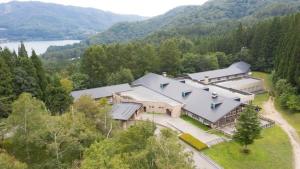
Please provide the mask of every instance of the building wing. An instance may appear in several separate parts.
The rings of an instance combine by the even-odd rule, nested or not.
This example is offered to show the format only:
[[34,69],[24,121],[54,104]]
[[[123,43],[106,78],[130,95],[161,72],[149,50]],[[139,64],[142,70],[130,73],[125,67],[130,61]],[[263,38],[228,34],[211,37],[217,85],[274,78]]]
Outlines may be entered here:
[[250,70],[250,65],[242,61],[234,63],[232,65],[227,68],[215,70],[208,71],[195,73],[189,74],[188,75],[191,79],[199,81],[201,81],[205,79],[205,77],[214,78],[224,77],[234,75],[248,73]]
[[197,88],[191,86],[183,83],[157,74],[150,73],[133,82],[132,85],[138,86],[139,85],[143,86],[154,91],[172,99],[183,104],[184,104],[183,109],[199,116],[211,122],[215,122],[237,107],[241,105],[241,102],[231,99],[219,96],[214,97],[213,95],[207,91]]
[[116,120],[126,120],[126,121],[130,119],[134,114],[134,113],[138,111],[142,106],[141,104],[133,103],[117,103],[119,104],[114,104],[111,111],[112,118]]
[[93,99],[97,99],[106,97],[110,97],[114,93],[122,92],[131,90],[131,88],[129,84],[121,84],[119,85],[115,85],[102,87],[89,89],[82,90],[76,91],[71,92],[72,97],[76,100],[77,99],[84,95],[90,95]]

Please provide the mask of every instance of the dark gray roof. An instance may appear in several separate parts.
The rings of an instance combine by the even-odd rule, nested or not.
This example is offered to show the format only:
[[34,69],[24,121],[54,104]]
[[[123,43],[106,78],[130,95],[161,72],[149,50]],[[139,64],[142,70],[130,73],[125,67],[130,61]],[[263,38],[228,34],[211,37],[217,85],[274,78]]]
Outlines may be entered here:
[[129,84],[122,84],[118,85],[115,85],[103,87],[88,89],[76,91],[71,92],[72,97],[76,100],[77,99],[84,95],[89,95],[94,99],[98,99],[100,98],[112,96],[113,93],[115,93],[127,91],[131,90],[131,86],[130,88]]
[[112,118],[118,120],[127,120],[131,118],[134,113],[142,107],[142,105],[141,104],[133,103],[117,103],[119,104],[114,104],[111,111],[112,114]]
[[[132,85],[141,85],[161,94],[172,99],[184,104],[184,109],[188,111],[198,115],[203,118],[212,122],[215,122],[231,111],[235,108],[242,104],[241,103],[232,99],[219,96],[213,100],[211,93],[202,89],[196,88],[186,84],[180,82],[157,74],[150,73],[133,82]],[[190,94],[184,97],[182,92],[186,92],[187,90],[192,92]],[[212,105],[216,105],[217,104],[216,108],[212,109]],[[169,84],[163,87],[162,84]]]
[[205,79],[205,76],[208,76],[209,78],[209,79],[221,77],[225,77],[226,76],[239,74],[248,73],[250,70],[250,65],[242,61],[234,63],[232,65],[227,68],[215,70],[208,71],[195,73],[189,74],[188,75],[191,79],[195,80],[200,81]]

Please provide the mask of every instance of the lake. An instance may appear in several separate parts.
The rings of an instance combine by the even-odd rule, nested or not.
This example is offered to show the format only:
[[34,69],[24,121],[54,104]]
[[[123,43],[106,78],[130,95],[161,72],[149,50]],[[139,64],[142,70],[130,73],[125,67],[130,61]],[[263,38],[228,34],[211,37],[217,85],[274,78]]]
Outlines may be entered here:
[[[62,46],[77,43],[81,42],[78,40],[59,40],[57,41],[24,41],[24,44],[29,55],[31,55],[31,51],[33,48],[38,55],[45,53],[48,47],[51,46]],[[5,47],[9,48],[10,50],[14,50],[17,52],[19,45],[20,47],[20,42],[9,42],[5,43],[0,43],[0,47],[4,48]]]

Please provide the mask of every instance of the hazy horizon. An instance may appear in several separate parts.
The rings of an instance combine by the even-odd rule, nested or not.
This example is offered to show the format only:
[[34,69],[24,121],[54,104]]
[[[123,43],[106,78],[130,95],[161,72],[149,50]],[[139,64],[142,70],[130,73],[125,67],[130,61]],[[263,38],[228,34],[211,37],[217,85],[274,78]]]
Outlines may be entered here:
[[[69,5],[81,7],[89,7],[120,14],[131,14],[149,17],[160,15],[176,7],[186,5],[201,5],[207,1],[209,0],[165,0],[161,1],[157,0],[147,1],[147,2],[139,0],[108,0],[110,1],[104,0],[33,0],[35,1],[51,3],[66,5]],[[17,1],[15,0],[0,0],[0,3],[5,3],[13,1]],[[19,1],[34,1],[32,0],[16,0]]]

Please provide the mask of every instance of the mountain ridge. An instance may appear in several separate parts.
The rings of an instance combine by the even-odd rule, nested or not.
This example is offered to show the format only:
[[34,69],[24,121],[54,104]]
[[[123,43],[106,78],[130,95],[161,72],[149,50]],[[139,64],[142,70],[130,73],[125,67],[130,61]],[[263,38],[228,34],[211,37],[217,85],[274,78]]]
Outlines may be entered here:
[[[90,38],[90,43],[106,43],[126,41],[143,38],[150,34],[162,29],[166,30],[167,29],[182,27],[188,25],[190,26],[198,24],[210,24],[222,21],[230,20],[253,19],[251,20],[266,18],[272,16],[279,16],[289,14],[300,10],[300,2],[296,0],[217,0],[211,0],[199,6],[184,6],[175,8],[162,15],[151,18],[145,21],[129,23],[121,23],[113,25],[111,28]],[[131,30],[125,33],[124,30]]]
[[84,40],[79,44],[61,47],[49,47],[44,57],[47,58],[71,58],[80,57],[86,47],[94,44],[119,43],[139,40],[143,41],[144,40],[155,42],[159,42],[165,38],[170,38],[178,36],[185,36],[193,39],[209,35],[222,35],[227,32],[236,28],[241,23],[250,25],[262,20],[277,16],[282,16],[298,12],[300,11],[300,2],[297,0],[211,0],[200,6],[183,6],[175,8],[161,15],[142,21],[127,23],[119,23],[114,25],[107,30],[103,32]]
[[95,33],[103,31],[118,22],[128,22],[146,19],[146,17],[135,15],[123,15],[93,8],[85,8],[73,6],[62,5],[51,3],[44,3],[36,1],[25,2],[14,1],[0,4],[0,18],[1,16],[0,25],[1,30],[0,38],[13,39],[19,40],[28,39],[75,39],[73,38],[81,39],[85,38]]

